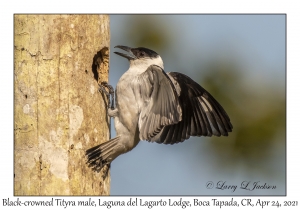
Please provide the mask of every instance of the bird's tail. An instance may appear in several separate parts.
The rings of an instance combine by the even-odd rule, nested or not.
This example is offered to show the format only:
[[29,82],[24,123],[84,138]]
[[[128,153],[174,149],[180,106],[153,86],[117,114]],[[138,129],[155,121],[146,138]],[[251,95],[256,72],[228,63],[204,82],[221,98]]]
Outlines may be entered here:
[[96,146],[91,148],[86,151],[87,161],[88,166],[92,168],[93,171],[95,171],[99,172],[105,165],[109,165],[114,158],[114,149],[118,142],[119,136],[108,141]]

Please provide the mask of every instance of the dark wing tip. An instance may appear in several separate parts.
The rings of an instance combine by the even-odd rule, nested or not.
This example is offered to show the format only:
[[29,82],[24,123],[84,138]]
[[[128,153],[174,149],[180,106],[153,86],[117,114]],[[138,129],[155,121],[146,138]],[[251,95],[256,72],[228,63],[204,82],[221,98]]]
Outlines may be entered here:
[[[224,136],[228,136],[228,132],[232,131],[233,127],[227,114],[221,105],[215,100],[213,96],[197,83],[187,76],[183,74],[175,72],[170,72],[169,75],[172,81],[175,80],[175,86],[180,89],[179,98],[182,110],[182,121],[178,122],[177,124],[166,126],[163,129],[158,135],[153,138],[153,140],[159,143],[170,144],[178,143],[183,141],[187,139],[191,136]],[[174,135],[178,129],[181,133],[181,135]]]

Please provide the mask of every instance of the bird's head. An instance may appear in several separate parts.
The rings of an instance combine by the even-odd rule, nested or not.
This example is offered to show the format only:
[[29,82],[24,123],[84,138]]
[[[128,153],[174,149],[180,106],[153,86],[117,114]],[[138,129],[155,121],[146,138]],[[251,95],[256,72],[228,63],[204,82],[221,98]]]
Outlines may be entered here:
[[141,47],[136,48],[132,48],[125,46],[118,45],[114,47],[117,48],[119,48],[129,53],[125,54],[120,52],[113,52],[116,54],[126,58],[129,60],[130,66],[139,66],[144,65],[147,67],[151,65],[157,65],[163,68],[163,62],[160,56],[154,51],[147,48]]

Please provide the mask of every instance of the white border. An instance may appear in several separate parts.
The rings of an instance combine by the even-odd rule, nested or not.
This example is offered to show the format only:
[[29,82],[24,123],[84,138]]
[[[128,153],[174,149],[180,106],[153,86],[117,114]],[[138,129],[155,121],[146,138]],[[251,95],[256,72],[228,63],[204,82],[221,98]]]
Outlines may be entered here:
[[[299,26],[300,18],[298,5],[296,1],[233,1],[178,1],[178,3],[172,2],[172,10],[168,1],[159,1],[155,0],[147,1],[91,1],[56,1],[15,1],[10,3],[7,1],[1,1],[0,5],[1,11],[1,29],[0,36],[1,48],[0,52],[1,62],[1,77],[0,95],[2,99],[1,110],[0,114],[1,118],[0,124],[2,133],[1,138],[1,159],[1,175],[0,184],[1,188],[0,205],[2,210],[3,199],[11,198],[15,200],[18,197],[13,197],[13,190],[12,186],[13,180],[13,98],[13,13],[107,13],[170,13],[239,13],[287,13],[287,123],[287,196],[275,197],[261,197],[262,200],[278,201],[282,203],[286,200],[298,200],[299,207],[299,195],[297,196],[300,186],[298,179],[299,175],[299,142],[298,133],[299,105],[299,73],[300,39]],[[106,200],[129,200],[129,197],[102,197]],[[51,197],[21,197],[20,199],[40,200],[47,199],[51,199]],[[158,200],[161,198],[155,197],[141,197],[145,200]],[[79,200],[81,197],[67,197],[66,200]],[[231,200],[231,197],[217,197],[217,199],[224,200]],[[198,199],[207,200],[213,199],[213,197],[198,197]],[[234,199],[240,202],[244,197],[234,197]],[[246,197],[255,200],[259,199],[259,197]],[[192,200],[192,197],[183,197],[187,200]],[[212,209],[219,209],[219,207],[212,207]],[[99,198],[93,197],[94,201]],[[163,197],[167,200],[170,197]],[[126,207],[128,210],[132,207]]]

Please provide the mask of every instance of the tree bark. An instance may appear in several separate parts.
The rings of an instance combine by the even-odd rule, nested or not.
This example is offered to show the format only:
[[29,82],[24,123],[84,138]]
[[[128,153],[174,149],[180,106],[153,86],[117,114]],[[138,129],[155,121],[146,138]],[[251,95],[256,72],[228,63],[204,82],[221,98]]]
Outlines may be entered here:
[[95,173],[86,165],[85,150],[109,139],[109,123],[106,112],[106,98],[98,92],[98,82],[108,81],[109,29],[109,17],[105,15],[14,15],[14,22],[14,195],[109,195],[110,177],[108,171],[103,170],[99,173]]

